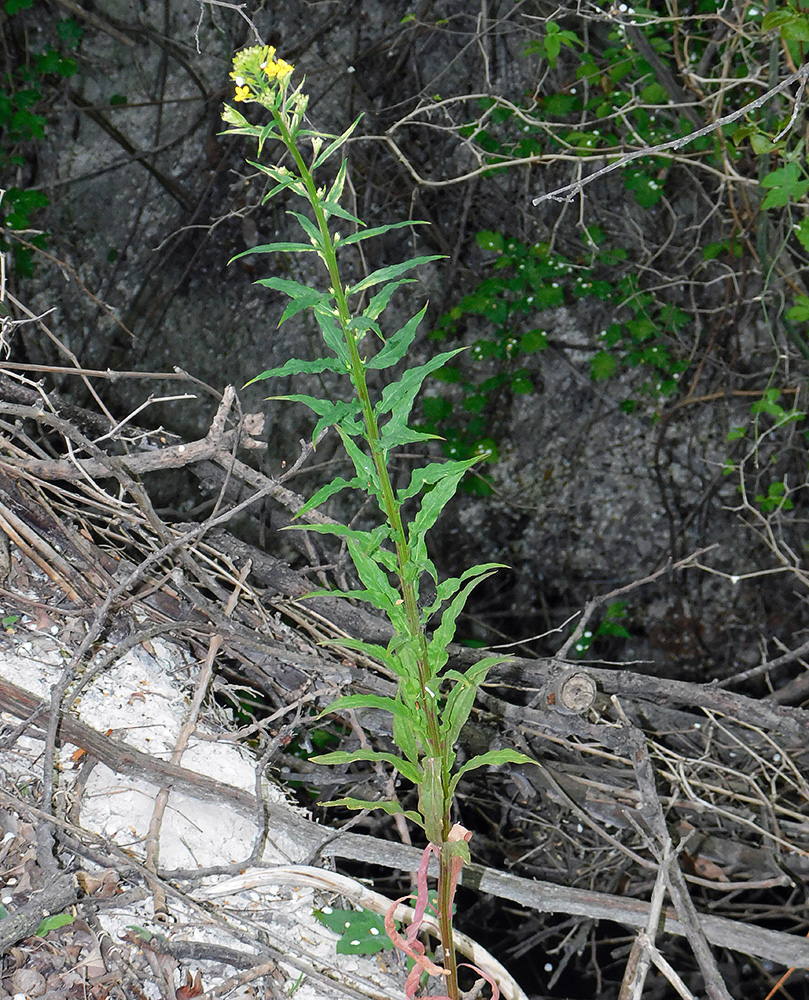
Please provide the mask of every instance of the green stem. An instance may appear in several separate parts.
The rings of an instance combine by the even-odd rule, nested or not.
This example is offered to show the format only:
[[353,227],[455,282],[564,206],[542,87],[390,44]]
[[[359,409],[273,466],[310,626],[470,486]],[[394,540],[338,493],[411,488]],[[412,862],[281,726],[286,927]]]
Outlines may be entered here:
[[[399,506],[396,500],[387,465],[387,454],[381,442],[378,424],[368,389],[363,362],[359,354],[358,337],[349,327],[351,316],[344,287],[341,282],[336,252],[315,182],[288,129],[281,109],[273,112],[282,138],[292,156],[307,192],[321,236],[324,262],[328,270],[340,324],[349,352],[351,367],[350,377],[361,404],[366,433],[380,488],[380,506],[391,528],[397,562],[397,571],[407,623],[408,634],[415,647],[422,708],[427,726],[428,754],[441,762],[442,800],[444,804],[442,842],[447,840],[451,822],[448,790],[450,771],[447,749],[441,741],[437,691],[431,691],[427,639],[419,613],[416,588],[409,571],[411,556]],[[452,891],[451,862],[439,842],[439,910],[438,914],[444,966],[448,969],[447,994],[450,1000],[458,1000],[458,982],[452,918]]]

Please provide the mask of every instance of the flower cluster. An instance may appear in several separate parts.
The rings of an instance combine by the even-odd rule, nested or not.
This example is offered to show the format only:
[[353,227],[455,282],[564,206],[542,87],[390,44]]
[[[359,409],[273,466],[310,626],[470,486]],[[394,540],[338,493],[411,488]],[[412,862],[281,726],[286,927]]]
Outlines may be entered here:
[[292,73],[294,66],[282,59],[276,57],[276,49],[272,46],[255,46],[241,51],[234,59],[234,70],[230,75],[235,85],[235,101],[240,102],[260,98],[265,91],[268,83],[282,82]]

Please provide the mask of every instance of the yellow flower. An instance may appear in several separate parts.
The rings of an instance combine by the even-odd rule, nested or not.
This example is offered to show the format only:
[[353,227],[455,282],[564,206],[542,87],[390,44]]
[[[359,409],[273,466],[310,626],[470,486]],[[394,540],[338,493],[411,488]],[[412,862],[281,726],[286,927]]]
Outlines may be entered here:
[[248,99],[250,95],[250,88],[246,85],[240,86],[236,85],[235,101],[239,102]]
[[271,47],[268,52],[268,57],[262,67],[267,76],[272,80],[280,79],[288,75],[294,70],[294,66],[281,59],[273,60],[272,57],[274,55],[275,49]]

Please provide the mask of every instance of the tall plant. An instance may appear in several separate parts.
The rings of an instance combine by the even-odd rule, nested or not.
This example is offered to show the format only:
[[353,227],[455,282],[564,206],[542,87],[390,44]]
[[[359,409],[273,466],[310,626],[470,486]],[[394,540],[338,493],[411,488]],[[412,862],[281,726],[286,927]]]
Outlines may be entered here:
[[[439,965],[427,958],[412,926],[404,938],[386,921],[394,943],[415,961],[405,992],[414,997],[423,973],[443,976],[449,1000],[458,999],[458,978],[452,930],[452,900],[463,863],[469,860],[469,832],[452,822],[454,796],[461,776],[479,767],[529,760],[513,749],[490,751],[456,767],[456,744],[472,709],[478,687],[501,657],[487,656],[462,673],[448,666],[448,646],[455,634],[457,620],[472,590],[501,565],[489,562],[469,568],[461,576],[441,580],[427,550],[426,535],[476,459],[430,463],[414,470],[407,485],[394,490],[388,468],[392,450],[434,437],[407,425],[414,401],[426,377],[459,353],[455,350],[442,353],[422,365],[408,366],[406,359],[426,306],[392,334],[384,335],[379,320],[397,289],[414,279],[403,276],[437,256],[423,256],[378,269],[350,285],[341,278],[340,263],[347,247],[415,223],[409,221],[369,228],[341,204],[348,165],[343,156],[335,172],[331,167],[360,120],[339,137],[313,129],[305,118],[308,99],[301,85],[291,89],[292,66],[276,57],[273,47],[259,46],[240,51],[234,59],[235,102],[260,104],[271,116],[265,125],[253,125],[234,107],[226,106],[223,117],[233,133],[257,140],[259,158],[269,143],[288,152],[285,165],[248,161],[274,182],[265,202],[283,193],[306,202],[309,213],[291,212],[305,234],[305,242],[278,242],[251,248],[250,254],[314,253],[322,262],[329,282],[325,291],[273,275],[257,282],[290,297],[280,323],[308,308],[313,312],[325,345],[325,355],[313,361],[294,359],[258,375],[252,382],[278,377],[328,372],[345,380],[347,399],[321,398],[299,394],[273,397],[303,403],[317,414],[314,439],[326,428],[334,427],[354,468],[353,479],[338,477],[318,490],[299,512],[298,517],[346,488],[366,493],[377,504],[381,523],[367,531],[340,524],[300,525],[303,529],[343,537],[363,588],[344,596],[366,600],[390,619],[394,634],[387,646],[341,638],[339,644],[362,651],[384,663],[399,678],[396,697],[357,695],[339,698],[328,709],[378,708],[391,713],[397,754],[367,749],[324,754],[314,759],[325,765],[369,760],[387,763],[418,789],[418,808],[405,810],[397,800],[371,802],[348,797],[329,804],[400,813],[424,830],[428,843],[421,866],[416,914],[424,914],[427,865],[432,854],[438,857],[438,915],[443,955]],[[375,398],[369,389],[368,373],[389,370],[404,360],[401,377],[392,377]],[[426,604],[419,603],[428,578],[435,596]],[[425,626],[435,616],[440,622],[430,636]],[[342,237],[335,227],[353,231]],[[363,307],[364,293],[374,290]],[[330,183],[321,179],[330,170]]]

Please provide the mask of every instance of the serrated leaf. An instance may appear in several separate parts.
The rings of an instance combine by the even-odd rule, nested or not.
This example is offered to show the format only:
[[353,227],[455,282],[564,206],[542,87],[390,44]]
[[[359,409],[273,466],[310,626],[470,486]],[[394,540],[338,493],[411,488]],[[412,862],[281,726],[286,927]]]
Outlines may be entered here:
[[324,534],[328,534],[352,539],[370,549],[377,548],[382,541],[390,536],[390,530],[387,525],[381,525],[369,532],[361,529],[355,529],[339,523],[315,523],[304,525],[291,525],[281,530],[301,530]]
[[380,283],[395,279],[408,271],[420,266],[425,263],[440,259],[445,259],[445,255],[432,255],[415,258],[401,263],[376,270],[362,280],[356,285],[347,290],[347,297],[361,292]]
[[373,596],[372,600],[375,606],[387,614],[395,628],[403,628],[405,617],[399,592],[390,584],[386,571],[380,566],[378,561],[355,540],[348,539],[347,544],[355,568],[362,583]]
[[344,429],[349,422],[349,418],[358,412],[362,406],[356,401],[346,402],[341,401],[336,403],[301,394],[292,394],[288,395],[269,397],[281,401],[300,402],[315,412],[320,418],[315,427],[312,438],[314,446],[322,430],[328,427],[337,425]]
[[424,496],[419,509],[409,526],[408,533],[408,542],[412,561],[419,567],[427,557],[426,542],[426,534],[434,525],[446,506],[455,494],[466,470],[447,471]]
[[342,440],[346,451],[353,464],[358,477],[361,481],[361,488],[371,495],[379,495],[379,478],[372,458],[360,449],[349,435],[341,433]]
[[793,232],[805,250],[809,251],[809,219],[805,218],[795,225]]
[[[415,315],[398,331],[386,340],[385,344],[375,357],[368,361],[366,367],[370,369],[381,370],[392,366],[404,356],[414,339],[419,325],[425,314],[427,307],[426,305]],[[387,284],[384,289],[393,289],[406,282],[401,281]],[[379,296],[375,296],[371,304],[375,303]]]
[[407,284],[414,283],[416,279],[400,279],[400,280],[387,283],[371,299],[363,311],[363,314],[373,319],[377,320],[387,306],[393,294],[398,288]]
[[402,503],[407,499],[416,495],[427,485],[434,484],[447,475],[451,475],[459,472],[464,473],[478,463],[478,457],[461,461],[434,462],[413,471],[410,481],[407,487],[400,489],[397,493],[398,502]]
[[[388,659],[388,650],[381,645],[351,638],[339,636],[339,637],[320,640],[319,644],[326,647],[332,646],[361,651],[385,664]],[[321,591],[319,596],[332,596],[345,592]],[[351,597],[353,592],[346,595]]]
[[308,373],[320,373],[327,370],[339,374],[346,374],[343,367],[337,359],[323,358],[312,361],[303,361],[295,359],[291,359],[282,366],[264,371],[246,383],[243,389],[258,381],[278,377]]
[[[321,205],[328,217],[338,217],[357,225],[364,226],[363,222],[335,201],[323,200]],[[336,241],[335,246],[338,251],[343,241]]]
[[276,290],[281,291],[290,297],[292,301],[287,305],[279,323],[279,326],[289,318],[308,308],[313,308],[318,304],[329,301],[330,296],[293,280],[270,277],[256,280],[256,284]]
[[591,360],[590,364],[591,370],[591,378],[595,380],[603,380],[612,377],[618,369],[618,361],[613,355],[605,351],[599,351]]
[[465,773],[482,767],[502,765],[506,763],[514,763],[518,764],[525,763],[540,766],[538,762],[524,754],[512,749],[504,749],[495,751],[489,751],[481,755],[472,758],[456,771],[450,782],[449,789],[450,796],[454,795],[459,780]]
[[362,484],[360,480],[356,478],[348,481],[341,477],[336,477],[332,482],[324,486],[319,490],[304,504],[302,508],[295,513],[293,520],[298,518],[309,511],[318,507],[332,496],[346,488],[362,488]]
[[443,614],[440,623],[428,645],[428,652],[432,674],[436,674],[443,668],[448,658],[447,647],[454,637],[458,617],[463,609],[471,591],[485,579],[492,575],[493,571],[480,574],[465,585],[455,596]]
[[447,578],[438,584],[435,601],[423,610],[427,618],[440,608],[442,604],[451,599],[462,585],[470,578],[502,568],[507,568],[504,564],[494,563],[487,563],[468,568],[460,577]]
[[351,361],[350,354],[343,331],[332,308],[327,306],[325,302],[321,301],[312,307],[317,322],[326,345],[343,364],[346,372],[351,370]]
[[452,351],[441,353],[423,365],[408,369],[398,381],[388,384],[383,391],[382,398],[375,408],[375,413],[378,419],[383,413],[391,412],[399,424],[406,424],[416,395],[419,391],[425,379],[429,374],[442,366],[445,362],[466,348],[459,348]]
[[[367,749],[360,749],[353,751],[334,751],[308,758],[315,763],[327,765],[354,763],[359,761],[382,762],[390,764],[409,781],[416,785],[420,783],[422,776],[422,769],[411,762],[389,753]],[[382,804],[374,803],[372,807],[384,808]]]

